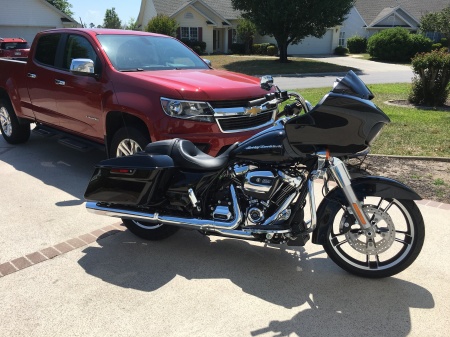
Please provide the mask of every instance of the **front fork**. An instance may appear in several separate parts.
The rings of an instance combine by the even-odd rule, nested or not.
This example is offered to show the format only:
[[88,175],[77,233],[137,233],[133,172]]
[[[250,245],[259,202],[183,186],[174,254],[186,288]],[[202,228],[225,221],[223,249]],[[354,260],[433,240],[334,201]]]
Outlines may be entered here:
[[[318,162],[318,169],[311,175],[308,187],[310,191],[310,195],[313,189],[312,185],[312,181],[318,178],[322,178],[328,169],[338,186],[342,189],[347,200],[350,206],[350,209],[361,227],[366,230],[370,230],[372,226],[362,207],[362,203],[358,199],[355,194],[351,185],[351,179],[345,164],[338,158],[334,157],[330,157],[324,153],[322,154],[318,154],[319,161]],[[316,216],[314,216],[315,221]]]

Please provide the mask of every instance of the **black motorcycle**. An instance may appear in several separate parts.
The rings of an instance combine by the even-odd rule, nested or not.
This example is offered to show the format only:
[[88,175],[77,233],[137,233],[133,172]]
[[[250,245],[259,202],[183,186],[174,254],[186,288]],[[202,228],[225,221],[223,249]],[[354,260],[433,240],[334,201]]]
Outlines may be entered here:
[[[98,164],[85,193],[87,209],[95,213],[121,218],[126,227],[137,236],[149,240],[160,240],[171,236],[180,228],[195,229],[206,235],[215,235],[292,246],[303,246],[310,238],[313,243],[322,245],[330,258],[343,269],[356,275],[374,278],[387,277],[400,272],[414,262],[422,247],[425,235],[424,220],[414,201],[422,198],[411,189],[392,179],[372,176],[349,165],[349,158],[366,155],[371,143],[390,120],[371,100],[375,96],[351,70],[345,77],[337,79],[333,88],[314,108],[298,94],[279,90],[270,76],[263,77],[260,86],[269,91],[261,105],[248,108],[249,114],[255,114],[261,109],[277,108],[281,102],[288,101],[274,125],[243,142],[234,144],[218,157],[212,157],[202,152],[190,141],[179,139],[165,140],[148,144],[144,151],[130,156],[105,160]],[[317,178],[323,180],[323,199],[317,209],[314,192],[314,182]],[[305,209],[309,208],[310,215],[305,221]]]

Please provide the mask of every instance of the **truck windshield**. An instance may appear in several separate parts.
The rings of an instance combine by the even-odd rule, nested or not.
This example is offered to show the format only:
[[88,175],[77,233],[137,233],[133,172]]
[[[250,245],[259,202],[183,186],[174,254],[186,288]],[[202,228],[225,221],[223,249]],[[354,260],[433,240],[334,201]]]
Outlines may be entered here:
[[154,36],[130,35],[98,35],[97,37],[108,57],[116,70],[121,71],[143,71],[173,69],[208,69],[208,66],[191,50],[183,44],[173,38]]

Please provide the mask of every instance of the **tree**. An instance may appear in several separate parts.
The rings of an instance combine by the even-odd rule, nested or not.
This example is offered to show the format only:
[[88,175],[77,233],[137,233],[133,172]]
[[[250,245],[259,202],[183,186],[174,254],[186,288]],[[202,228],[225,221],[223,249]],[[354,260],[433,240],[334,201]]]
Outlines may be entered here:
[[422,16],[420,23],[420,28],[422,32],[437,32],[441,33],[448,39],[450,39],[450,5],[439,12],[429,13]]
[[178,24],[175,19],[169,17],[169,16],[162,14],[158,14],[158,15],[152,18],[148,23],[146,29],[147,32],[151,32],[155,33],[162,34],[174,37],[176,36],[176,31],[178,27]]
[[74,13],[71,11],[72,5],[66,0],[47,0],[48,4],[49,3],[67,15],[71,17],[72,17]]
[[131,17],[125,27],[126,30],[140,30],[138,26],[137,21],[132,17]]
[[116,12],[114,7],[111,9],[107,9],[105,15],[103,25],[104,28],[108,28],[119,29],[122,27],[122,23]]
[[254,23],[249,20],[243,19],[243,18],[239,20],[237,27],[237,34],[240,40],[244,42],[245,48],[245,52],[247,55],[250,51],[250,45],[256,33],[256,27]]
[[328,28],[340,25],[344,21],[345,17],[353,6],[355,0],[321,0],[321,1],[309,0],[232,0],[233,8],[243,12],[242,16],[255,24],[259,34],[273,36],[277,42],[280,55],[280,62],[287,62],[287,49],[290,44],[298,44],[309,35],[319,38],[323,36]]

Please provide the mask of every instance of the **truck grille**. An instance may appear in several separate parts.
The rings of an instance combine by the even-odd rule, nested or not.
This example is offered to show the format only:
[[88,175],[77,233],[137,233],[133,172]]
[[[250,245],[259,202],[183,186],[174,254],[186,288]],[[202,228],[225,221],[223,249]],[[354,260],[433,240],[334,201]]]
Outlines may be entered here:
[[265,126],[274,120],[272,119],[274,111],[270,111],[264,112],[254,116],[245,115],[237,116],[233,116],[221,117],[216,119],[218,124],[220,128],[223,132],[234,132],[250,130]]

